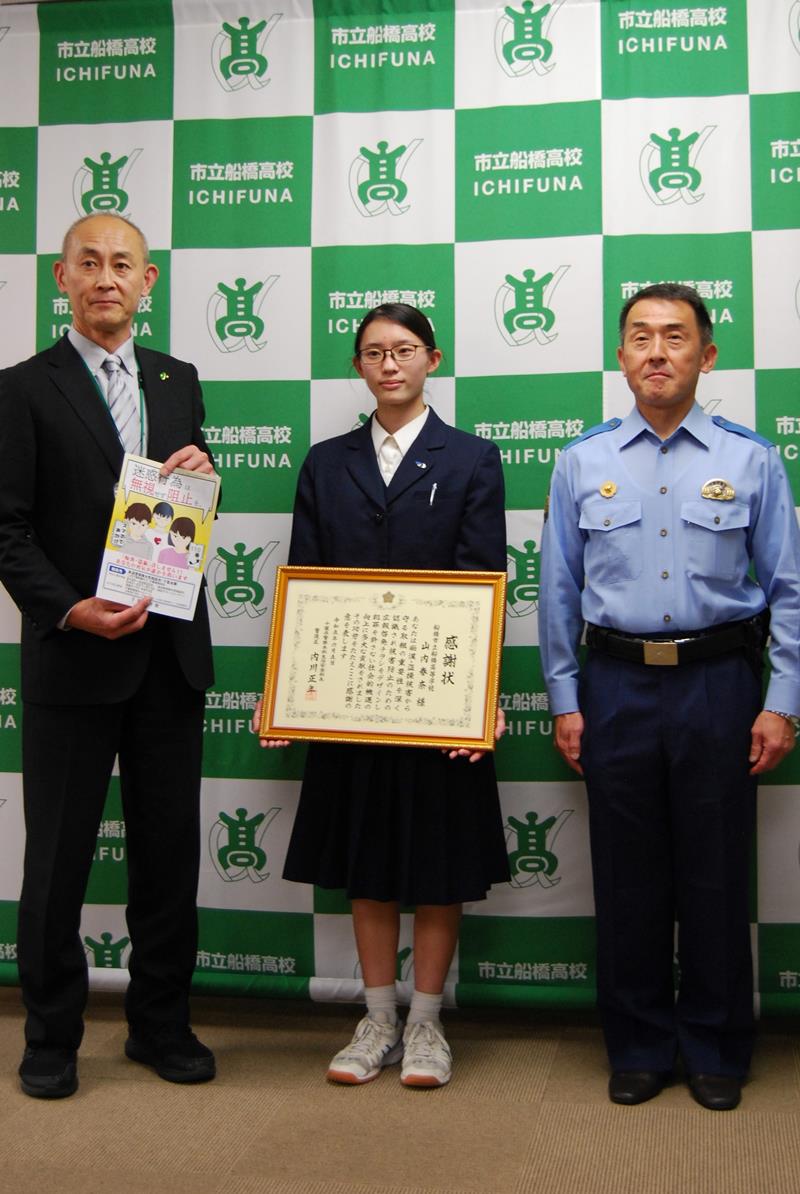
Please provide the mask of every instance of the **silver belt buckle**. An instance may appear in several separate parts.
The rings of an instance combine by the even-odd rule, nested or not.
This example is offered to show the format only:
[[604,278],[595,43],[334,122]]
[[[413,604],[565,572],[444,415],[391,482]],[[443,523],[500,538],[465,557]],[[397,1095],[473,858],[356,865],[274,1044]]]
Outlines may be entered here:
[[679,661],[678,656],[678,643],[674,641],[643,641],[643,661],[646,665],[663,666],[677,666]]

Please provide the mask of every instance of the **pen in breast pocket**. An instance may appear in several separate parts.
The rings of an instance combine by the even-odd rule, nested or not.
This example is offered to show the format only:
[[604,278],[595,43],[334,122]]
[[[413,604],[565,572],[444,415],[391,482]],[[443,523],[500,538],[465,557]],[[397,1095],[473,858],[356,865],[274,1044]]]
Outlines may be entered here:
[[437,483],[434,482],[432,486],[430,494],[429,505],[432,506],[434,501],[435,495],[437,488]]

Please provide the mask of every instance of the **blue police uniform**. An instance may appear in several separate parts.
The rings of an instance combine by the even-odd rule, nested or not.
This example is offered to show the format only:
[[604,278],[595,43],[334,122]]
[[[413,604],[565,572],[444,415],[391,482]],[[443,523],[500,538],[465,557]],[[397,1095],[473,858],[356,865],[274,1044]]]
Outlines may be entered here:
[[[678,428],[663,442],[637,410],[593,429],[562,453],[554,470],[543,542],[539,626],[543,666],[553,714],[581,711],[586,722],[580,750],[589,800],[598,947],[598,997],[612,1069],[668,1072],[679,1051],[688,1072],[745,1077],[753,1045],[753,1004],[747,880],[757,780],[749,775],[750,729],[762,706],[759,661],[767,609],[770,617],[770,679],[763,708],[800,714],[800,533],[786,474],[774,446],[747,429],[704,413],[696,403]],[[673,993],[673,924],[679,921],[677,1003]],[[580,670],[577,649],[586,623],[589,657]]]

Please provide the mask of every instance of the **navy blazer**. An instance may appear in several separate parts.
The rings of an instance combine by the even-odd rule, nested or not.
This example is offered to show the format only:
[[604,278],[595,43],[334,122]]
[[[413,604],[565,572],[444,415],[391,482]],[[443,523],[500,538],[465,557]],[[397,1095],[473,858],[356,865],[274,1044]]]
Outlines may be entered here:
[[499,452],[495,444],[447,425],[430,409],[426,422],[387,487],[381,475],[373,445],[370,421],[353,432],[313,445],[303,465],[297,487],[289,559],[292,564],[350,567],[386,567],[410,569],[500,571],[506,570],[506,541],[503,476]]
[[[57,623],[75,602],[94,595],[123,452],[113,420],[85,365],[66,337],[28,360],[0,372],[0,578],[22,612],[22,693],[24,700],[52,704],[101,703],[126,699],[136,690],[148,664],[155,614],[141,632],[112,641],[79,631],[60,631]],[[149,457],[160,461],[190,442],[208,452],[202,432],[204,413],[198,377],[193,366],[137,345],[136,352],[147,411]],[[190,685],[201,690],[213,681],[209,628],[203,593],[193,622],[166,619],[180,664]]]

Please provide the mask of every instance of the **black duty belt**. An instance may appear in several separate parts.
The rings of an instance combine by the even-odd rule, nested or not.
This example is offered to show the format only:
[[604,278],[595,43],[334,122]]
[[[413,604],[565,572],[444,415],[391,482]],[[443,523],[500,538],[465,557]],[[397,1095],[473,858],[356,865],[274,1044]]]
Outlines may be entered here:
[[680,633],[672,638],[656,635],[649,638],[589,624],[587,628],[586,641],[590,648],[624,660],[654,666],[678,666],[740,650],[761,651],[766,640],[769,616],[765,612],[747,620],[722,624],[705,630]]

